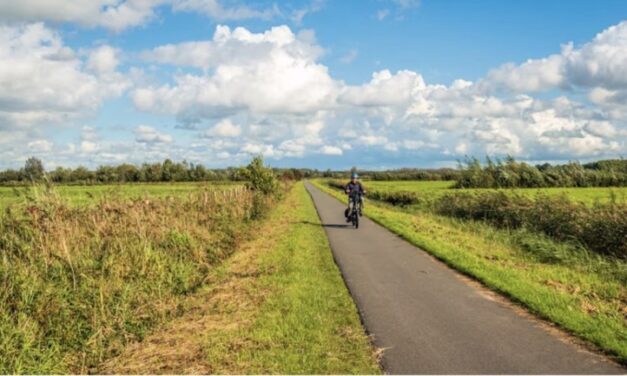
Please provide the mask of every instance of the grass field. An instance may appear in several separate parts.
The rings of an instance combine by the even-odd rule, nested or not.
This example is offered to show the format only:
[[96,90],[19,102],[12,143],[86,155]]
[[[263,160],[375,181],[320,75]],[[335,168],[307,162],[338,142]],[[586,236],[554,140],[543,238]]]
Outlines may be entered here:
[[[213,190],[218,189],[222,190],[231,186],[237,186],[241,184],[230,182],[208,182],[204,183],[162,183],[98,185],[83,186],[75,185],[61,185],[55,186],[55,189],[64,200],[73,205],[83,205],[96,202],[105,197],[139,198],[140,197],[159,197],[174,196],[196,192],[202,190]],[[5,207],[10,204],[25,201],[27,196],[33,196],[40,193],[44,189],[40,186],[34,189],[27,187],[0,187],[0,208]]]
[[31,202],[27,210],[11,210],[0,212],[0,325],[0,373],[86,373],[104,359],[118,352],[130,341],[143,338],[156,326],[178,315],[180,300],[203,285],[207,273],[232,254],[255,220],[256,202],[253,192],[243,189],[230,189],[224,194],[198,191],[171,199],[155,198],[130,202],[123,196],[110,196],[92,205],[77,206],[69,205],[54,192],[42,194]]
[[[130,347],[118,357],[108,361],[98,371],[102,373],[208,373],[231,374],[373,374],[380,373],[374,354],[362,327],[356,309],[333,260],[325,234],[311,201],[302,183],[298,183],[272,212],[269,219],[255,228],[256,237],[241,246],[237,253],[221,267],[210,274],[207,286],[188,298],[184,304],[187,314],[171,323],[144,341]],[[171,345],[172,341],[178,344],[174,350]]]
[[[533,197],[539,194],[544,194],[552,196],[559,195],[565,195],[572,200],[581,202],[591,205],[598,201],[602,203],[607,202],[614,196],[619,202],[627,202],[627,187],[592,187],[590,188],[528,188],[502,189],[502,191],[515,193]],[[446,193],[451,191],[476,192],[483,192],[493,190],[491,189],[466,189],[462,190],[452,189],[454,181],[365,181],[364,184],[367,189],[394,192],[399,192],[403,191],[416,193],[428,199],[432,199],[437,198]]]
[[[0,212],[0,373],[184,373],[379,373],[376,356],[359,321],[358,313],[334,262],[323,228],[302,183],[297,183],[279,202],[266,196],[260,198],[252,191],[227,187],[226,194],[212,194],[192,185],[122,186],[122,193],[112,195],[102,186],[103,199],[91,205],[82,205],[89,188],[73,187],[59,194],[40,194],[26,209]],[[151,199],[130,202],[125,198],[152,193]],[[260,214],[257,204],[266,209]]]
[[[627,359],[627,262],[604,257],[553,241],[539,234],[522,231],[499,230],[483,223],[472,221],[463,221],[436,215],[425,210],[409,210],[370,200],[366,206],[365,212],[369,217],[458,270],[477,279],[487,286],[523,305],[536,314],[557,324],[568,331],[588,341],[625,364]],[[320,188],[343,201],[344,195],[321,180],[313,182]],[[560,257],[547,258],[545,253],[551,253]],[[429,187],[430,183],[413,183]],[[384,186],[386,183],[375,183],[374,186]]]

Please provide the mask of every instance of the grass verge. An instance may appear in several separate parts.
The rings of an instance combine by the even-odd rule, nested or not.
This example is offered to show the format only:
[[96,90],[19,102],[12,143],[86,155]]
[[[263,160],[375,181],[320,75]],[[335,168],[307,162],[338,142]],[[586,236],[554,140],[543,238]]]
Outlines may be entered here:
[[269,219],[257,228],[258,238],[244,244],[232,258],[210,275],[211,283],[188,299],[184,309],[187,313],[141,342],[129,347],[120,357],[112,359],[101,367],[100,372],[140,373],[303,374],[367,374],[380,373],[373,351],[361,325],[356,309],[333,260],[326,236],[310,199],[302,183],[298,183],[287,195],[284,201],[272,211]]
[[[457,220],[419,211],[411,212],[371,200],[366,207],[365,215],[465,274],[475,278],[484,284],[523,305],[538,316],[551,321],[568,331],[588,341],[623,364],[627,364],[627,290],[625,282],[627,278],[627,264],[623,261],[611,260],[598,256],[580,255],[557,262],[545,262],[529,249],[561,246],[541,236],[495,229],[481,223]],[[339,199],[344,199],[342,194],[319,181],[313,181],[317,187]]]

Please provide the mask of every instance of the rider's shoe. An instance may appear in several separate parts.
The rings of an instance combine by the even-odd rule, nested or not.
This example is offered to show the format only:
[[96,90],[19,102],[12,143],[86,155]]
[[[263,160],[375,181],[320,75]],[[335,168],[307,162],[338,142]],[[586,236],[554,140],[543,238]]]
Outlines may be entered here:
[[359,215],[361,218],[362,214],[362,210],[359,210]]

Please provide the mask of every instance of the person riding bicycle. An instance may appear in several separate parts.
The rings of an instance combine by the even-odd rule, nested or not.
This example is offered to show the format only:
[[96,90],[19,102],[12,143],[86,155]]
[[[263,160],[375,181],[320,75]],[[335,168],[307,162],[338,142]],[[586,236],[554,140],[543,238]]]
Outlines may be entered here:
[[362,184],[358,179],[359,177],[357,173],[353,172],[351,175],[351,180],[345,187],[345,191],[349,197],[348,202],[348,207],[345,211],[345,216],[349,221],[349,215],[352,209],[353,196],[358,194],[359,204],[359,214],[361,217],[364,204],[363,196],[364,196],[366,192]]

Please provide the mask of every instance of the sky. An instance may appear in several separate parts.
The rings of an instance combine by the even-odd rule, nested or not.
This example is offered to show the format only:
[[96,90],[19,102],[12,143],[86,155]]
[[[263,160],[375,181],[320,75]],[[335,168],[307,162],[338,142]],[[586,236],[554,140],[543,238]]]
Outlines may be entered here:
[[109,165],[163,161],[167,158],[218,167],[238,166],[261,154],[271,166],[345,169],[354,166],[371,169],[454,166],[467,156],[513,157],[531,162],[583,161],[624,157],[627,153],[627,1],[576,1],[348,0],[253,1],[223,0],[0,0],[0,168],[18,168],[32,155],[43,160],[46,168]]

